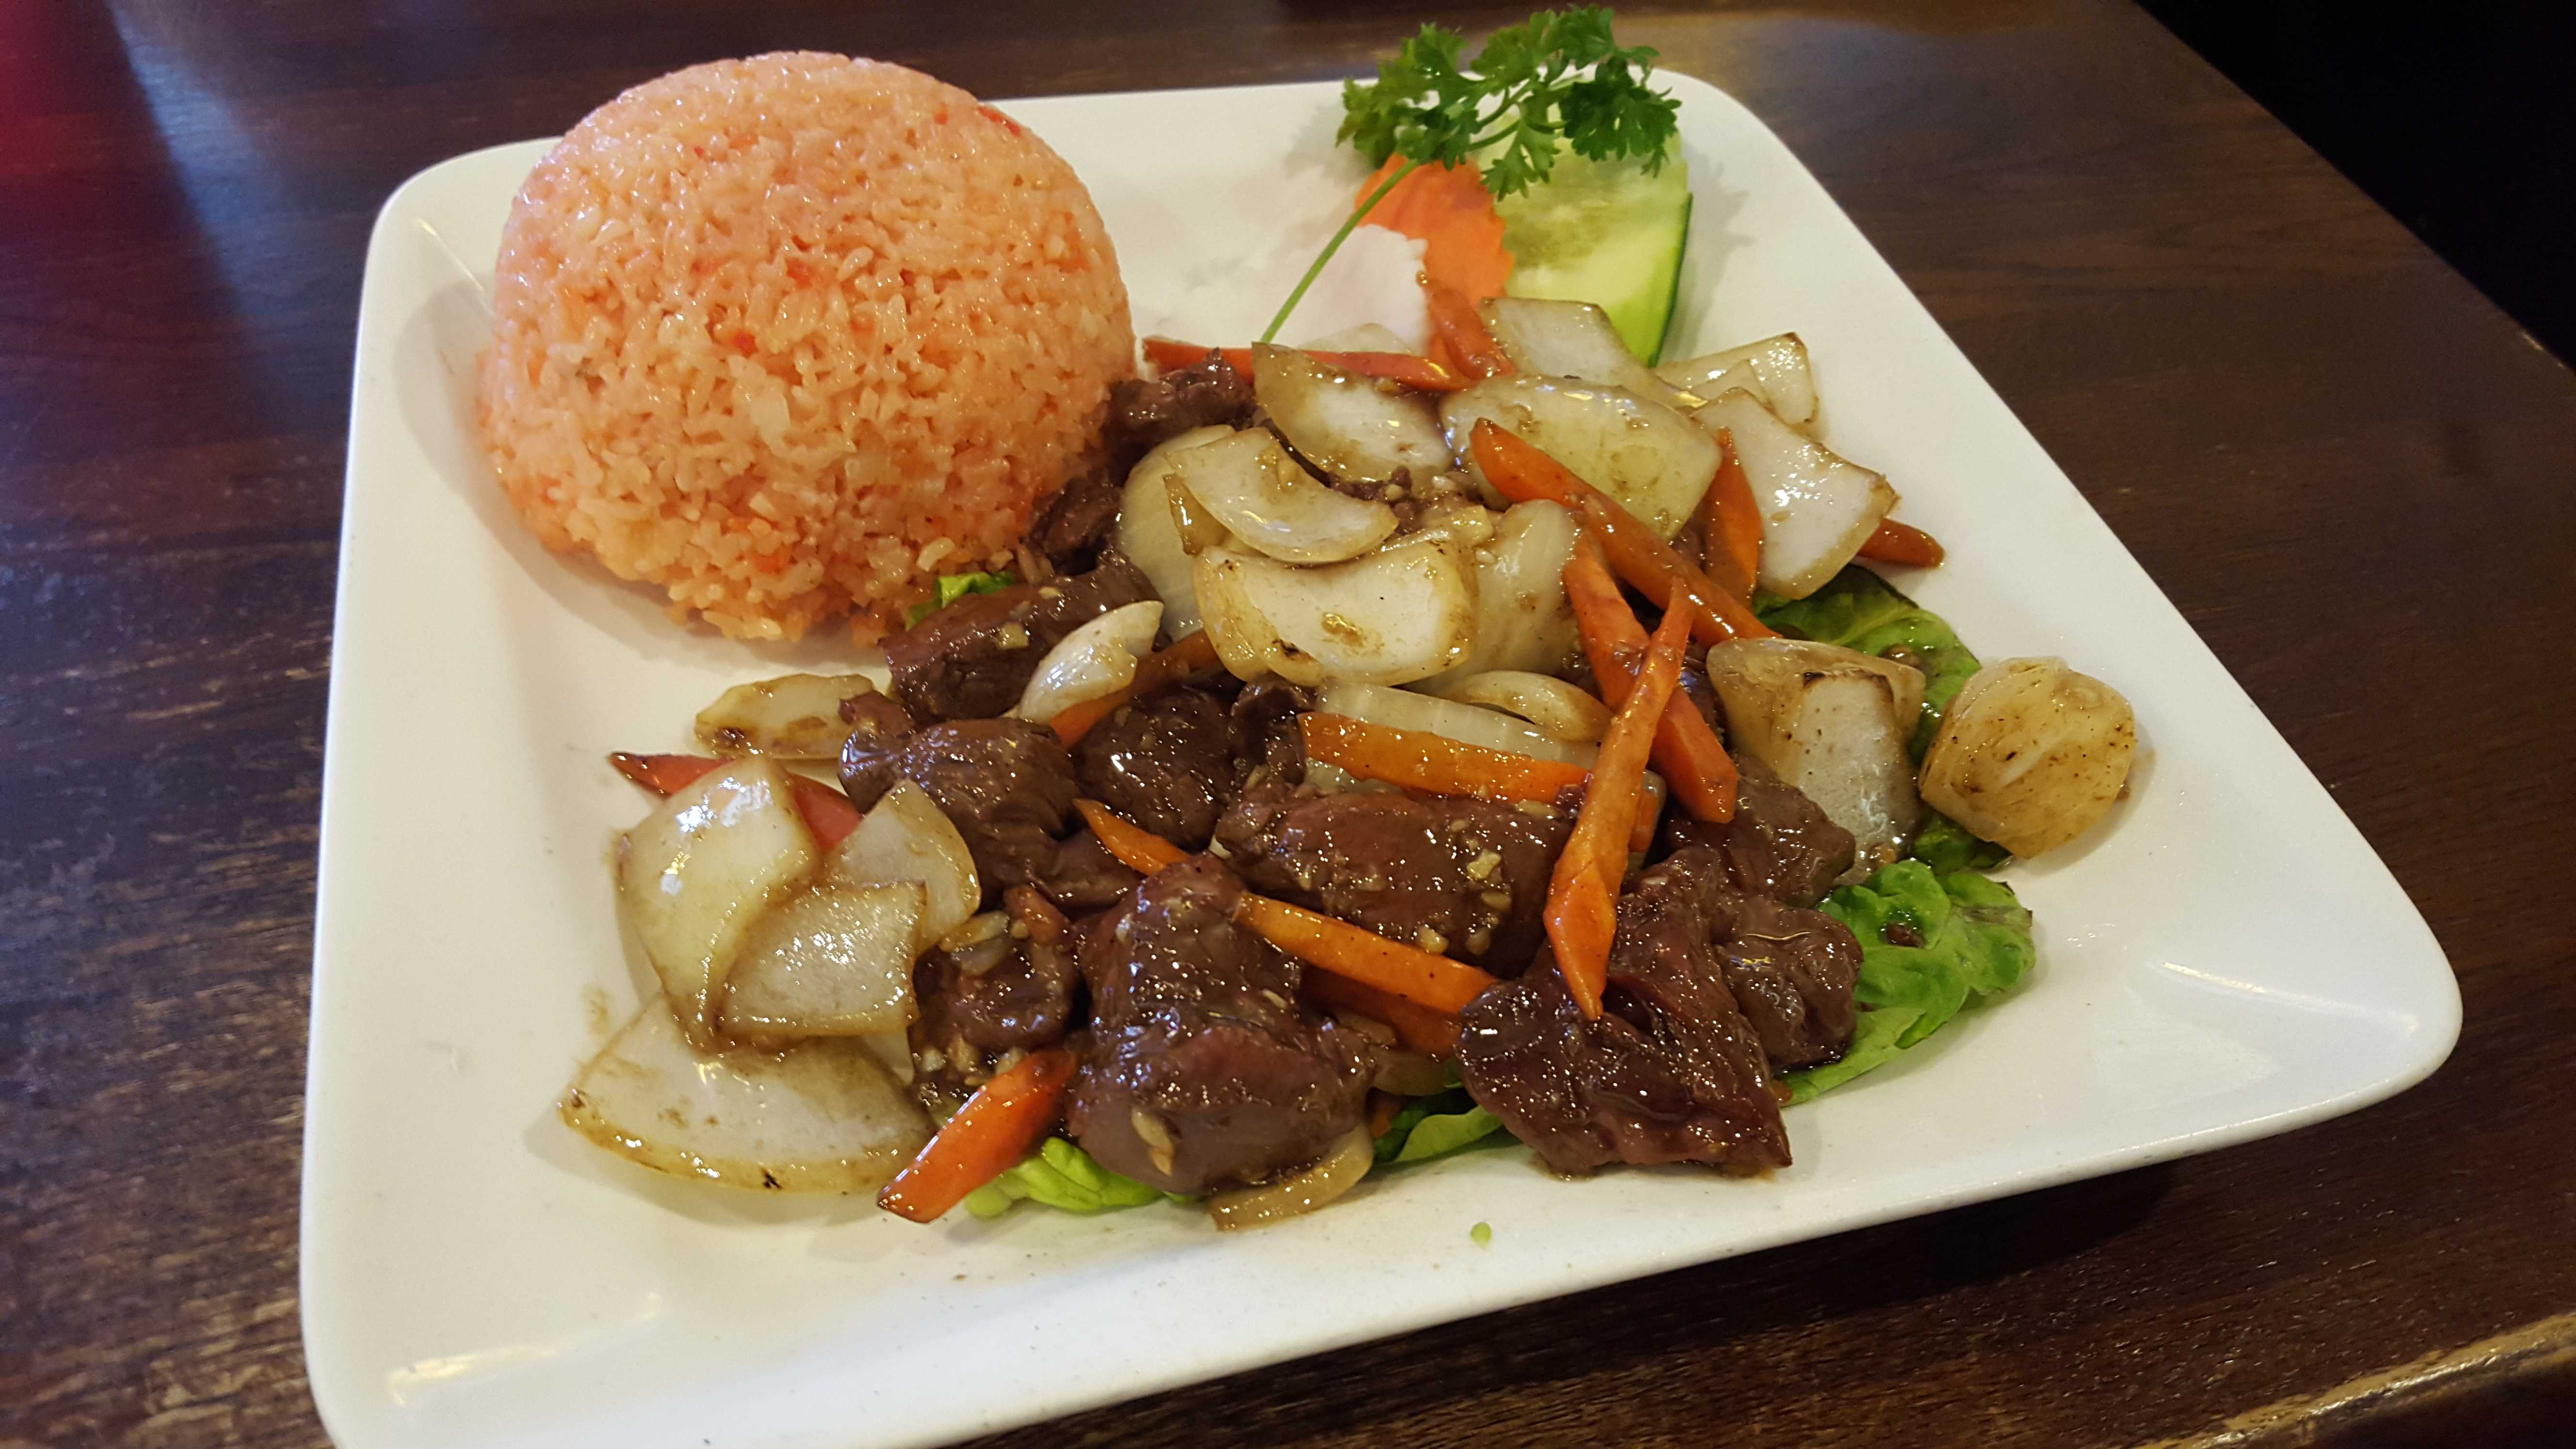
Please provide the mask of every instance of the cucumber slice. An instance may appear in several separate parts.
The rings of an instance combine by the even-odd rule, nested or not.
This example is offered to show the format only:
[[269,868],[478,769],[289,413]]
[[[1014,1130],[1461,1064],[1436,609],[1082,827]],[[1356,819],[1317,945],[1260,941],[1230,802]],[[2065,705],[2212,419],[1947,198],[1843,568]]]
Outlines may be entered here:
[[1592,302],[1602,307],[1631,351],[1650,365],[1658,361],[1674,307],[1692,202],[1686,166],[1677,145],[1668,149],[1662,169],[1652,176],[1635,160],[1594,161],[1561,149],[1547,181],[1496,203],[1515,264],[1504,291],[1510,296]]

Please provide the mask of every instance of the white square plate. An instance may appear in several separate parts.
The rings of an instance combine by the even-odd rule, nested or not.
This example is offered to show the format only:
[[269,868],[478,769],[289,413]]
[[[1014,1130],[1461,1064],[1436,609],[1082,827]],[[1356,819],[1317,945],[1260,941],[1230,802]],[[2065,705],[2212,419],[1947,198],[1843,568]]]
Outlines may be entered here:
[[[655,1177],[580,1144],[554,1118],[555,1094],[637,996],[614,919],[606,850],[645,802],[601,762],[611,748],[667,748],[722,685],[847,657],[832,641],[756,649],[668,623],[655,597],[543,552],[509,514],[471,429],[472,363],[487,328],[482,302],[508,203],[543,143],[487,149],[425,170],[390,198],[372,237],[360,319],[323,813],[303,1209],[303,1314],[312,1385],[328,1427],[344,1446],[761,1446],[931,1443],[1589,1286],[2235,1143],[2364,1106],[2428,1074],[2456,1038],[2456,984],[2423,921],[2351,824],[2071,485],[1805,169],[1750,112],[1705,83],[1671,75],[1697,197],[1677,345],[1698,351],[1795,328],[1811,346],[1836,448],[1894,476],[1909,516],[1950,544],[1948,566],[1905,583],[1988,657],[2061,653],[2129,694],[2150,753],[2115,827],[2073,857],[2010,873],[2040,922],[2040,969],[2018,997],[1967,1017],[1896,1065],[1788,1115],[1797,1165],[1764,1181],[1679,1171],[1616,1171],[1576,1184],[1546,1177],[1517,1149],[1386,1174],[1324,1214],[1221,1239],[1193,1212],[1159,1206],[1092,1220],[1033,1210],[916,1228],[851,1199],[781,1203]],[[1337,90],[1310,86],[1060,98],[1008,104],[1086,177],[1118,246],[1139,330],[1239,342],[1223,317],[1177,314],[1201,281],[1279,243],[1283,217],[1321,239],[1362,171],[1332,140]]]

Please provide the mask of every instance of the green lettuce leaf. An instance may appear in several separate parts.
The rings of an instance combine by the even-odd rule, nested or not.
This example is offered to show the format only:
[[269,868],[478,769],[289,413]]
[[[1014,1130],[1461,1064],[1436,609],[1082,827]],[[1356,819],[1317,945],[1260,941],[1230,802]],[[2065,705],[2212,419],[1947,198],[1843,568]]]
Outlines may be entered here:
[[1502,1120],[1477,1105],[1463,1089],[1455,1089],[1408,1102],[1373,1143],[1375,1163],[1379,1166],[1425,1161],[1454,1153],[1483,1141],[1502,1131]]
[[971,594],[991,594],[1018,583],[1016,575],[1008,571],[940,575],[936,578],[934,599],[914,605],[905,618],[907,627],[916,626],[930,614]]
[[2010,853],[1999,845],[1976,836],[1954,820],[1926,806],[1922,822],[1907,849],[1907,855],[1929,866],[1937,875],[1966,870],[1993,870],[2011,859]]
[[2036,960],[2031,916],[2007,885],[1967,870],[1939,873],[1920,860],[1900,860],[1882,868],[1861,884],[1839,888],[1819,907],[1849,928],[1861,944],[1863,957],[1854,996],[1864,1008],[1851,1048],[1835,1063],[1785,1075],[1798,1102],[1866,1073],[1930,1036],[1974,1000],[2010,991],[2024,979]]
[[1070,1141],[1050,1136],[1030,1155],[964,1199],[965,1208],[978,1219],[991,1220],[1006,1212],[1014,1202],[1025,1200],[1044,1206],[1074,1213],[1095,1214],[1143,1205],[1160,1200],[1165,1194],[1146,1184],[1110,1171]]
[[1943,619],[1915,603],[1868,569],[1852,563],[1810,597],[1792,601],[1766,596],[1756,599],[1757,614],[1767,625],[1787,635],[1833,644],[1910,664],[1924,671],[1927,685],[1923,711],[1909,745],[1918,761],[1929,746],[1948,705],[1980,663]]

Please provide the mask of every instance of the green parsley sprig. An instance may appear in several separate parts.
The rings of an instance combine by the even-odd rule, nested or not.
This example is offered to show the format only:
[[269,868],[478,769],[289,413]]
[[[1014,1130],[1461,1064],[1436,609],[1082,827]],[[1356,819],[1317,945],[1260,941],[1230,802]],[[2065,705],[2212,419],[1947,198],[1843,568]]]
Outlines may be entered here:
[[1534,13],[1527,22],[1494,32],[1472,62],[1462,64],[1464,37],[1430,24],[1379,66],[1377,81],[1344,83],[1345,116],[1336,139],[1352,143],[1373,168],[1398,155],[1407,162],[1362,200],[1317,257],[1260,338],[1270,342],[1350,233],[1410,172],[1426,164],[1454,165],[1475,157],[1492,196],[1508,197],[1548,178],[1561,145],[1589,159],[1639,158],[1650,175],[1659,170],[1676,129],[1677,100],[1647,85],[1657,53],[1652,47],[1618,47],[1612,35],[1612,12],[1606,6]]

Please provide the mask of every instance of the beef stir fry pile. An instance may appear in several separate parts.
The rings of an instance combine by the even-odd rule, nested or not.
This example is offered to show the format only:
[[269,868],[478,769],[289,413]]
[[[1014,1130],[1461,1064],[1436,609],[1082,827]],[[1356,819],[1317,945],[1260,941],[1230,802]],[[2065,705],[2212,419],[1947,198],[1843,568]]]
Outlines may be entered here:
[[[885,645],[890,682],[800,675],[735,690],[699,718],[700,755],[618,756],[621,770],[669,798],[620,848],[622,898],[666,991],[582,1073],[564,1106],[576,1128],[648,1164],[750,1186],[876,1189],[889,1210],[926,1222],[979,1190],[1079,1207],[1200,1198],[1226,1227],[1303,1212],[1347,1190],[1429,1113],[1510,1135],[1556,1173],[1681,1162],[1749,1176],[1790,1165],[1789,1074],[1861,1069],[2027,969],[2027,913],[1959,864],[2050,848],[2093,824],[2125,778],[2132,727],[2115,694],[2046,660],[1981,669],[1938,623],[1849,562],[1874,537],[1895,494],[1779,417],[1783,348],[1586,375],[1578,304],[1490,308],[1481,355],[1522,361],[1478,382],[1264,347],[1245,358],[1167,347],[1161,376],[1119,386],[1097,461],[1030,522],[1014,577],[977,576]],[[1967,980],[1941,1013],[1873,996],[1870,974],[1970,959],[1964,931],[2018,929],[2018,963]],[[1815,505],[1767,513],[1751,555],[1728,508],[1783,492],[1802,469]],[[2053,721],[2020,770],[1996,774],[1990,736],[2029,728],[2037,699]],[[1894,902],[1929,881],[1934,905],[1897,904],[1858,936],[1850,901]]]

